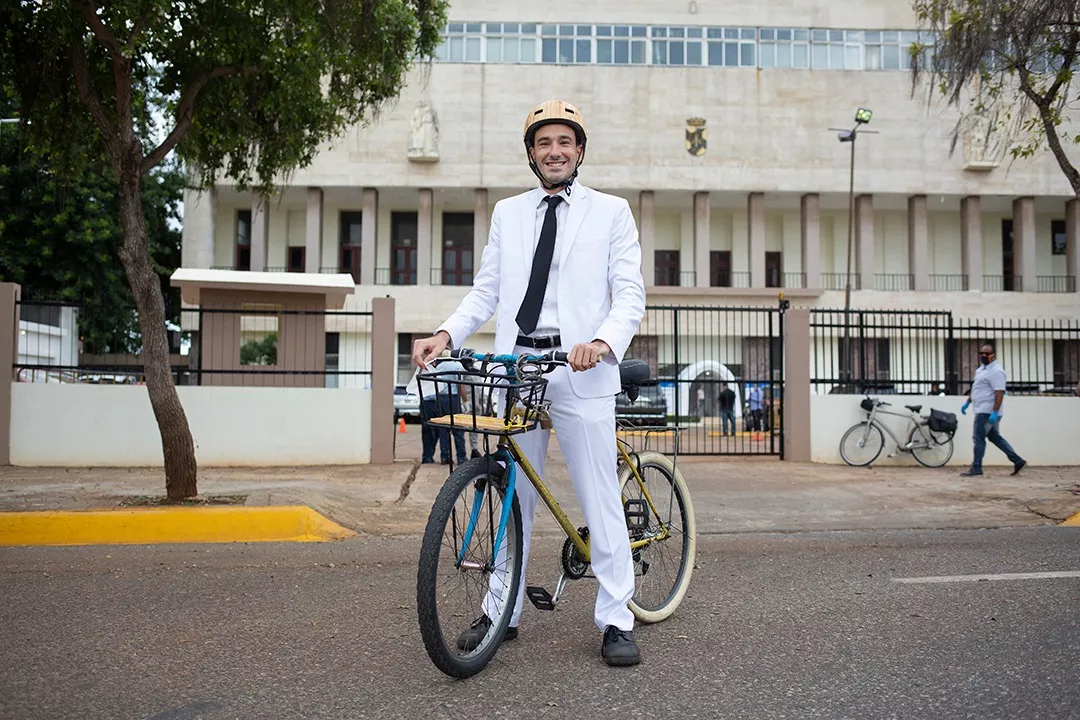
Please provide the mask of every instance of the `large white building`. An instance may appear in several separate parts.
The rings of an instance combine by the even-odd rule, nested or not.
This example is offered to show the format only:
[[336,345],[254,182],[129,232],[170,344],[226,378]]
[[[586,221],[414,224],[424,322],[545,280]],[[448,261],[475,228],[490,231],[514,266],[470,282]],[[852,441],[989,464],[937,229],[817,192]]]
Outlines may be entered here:
[[874,117],[855,145],[853,239],[854,305],[859,308],[950,310],[963,317],[1072,318],[1080,316],[1080,205],[1050,154],[1012,161],[998,133],[976,123],[949,152],[958,112],[928,100],[925,86],[912,91],[907,47],[916,36],[914,16],[907,2],[878,0],[787,2],[627,0],[533,6],[487,0],[461,0],[453,5],[438,62],[414,72],[404,94],[371,125],[353,130],[330,145],[266,204],[222,181],[212,192],[185,197],[184,267],[352,273],[358,288],[349,305],[365,309],[372,297],[395,296],[401,379],[408,374],[407,350],[415,334],[430,333],[463,297],[479,264],[494,203],[535,185],[520,138],[525,113],[539,101],[557,96],[577,104],[589,125],[589,140],[580,182],[626,198],[635,212],[643,253],[642,268],[651,305],[775,306],[780,290],[795,306],[842,307],[848,247],[850,144],[840,142],[835,128],[851,128],[856,108],[870,108]]

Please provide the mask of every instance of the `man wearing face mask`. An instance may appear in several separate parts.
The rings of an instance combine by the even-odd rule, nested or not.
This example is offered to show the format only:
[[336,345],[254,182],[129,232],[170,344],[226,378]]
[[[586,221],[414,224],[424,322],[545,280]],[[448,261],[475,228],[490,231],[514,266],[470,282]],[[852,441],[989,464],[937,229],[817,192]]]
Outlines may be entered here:
[[974,405],[973,460],[971,467],[961,476],[983,476],[982,463],[987,439],[999,448],[1013,464],[1014,468],[1012,475],[1017,475],[1028,463],[1019,456],[999,431],[1001,412],[1006,386],[1006,373],[996,359],[994,347],[988,344],[981,347],[979,355],[980,365],[976,371],[967,402],[961,407],[961,412],[966,415],[969,406]]

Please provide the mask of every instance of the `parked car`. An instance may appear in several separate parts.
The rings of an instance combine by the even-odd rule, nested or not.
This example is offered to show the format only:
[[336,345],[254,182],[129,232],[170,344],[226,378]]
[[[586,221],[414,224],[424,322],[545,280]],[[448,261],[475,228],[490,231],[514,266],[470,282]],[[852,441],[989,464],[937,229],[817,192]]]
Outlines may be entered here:
[[616,398],[616,421],[623,423],[629,423],[639,425],[667,425],[667,403],[662,389],[657,385],[644,385],[639,387],[639,396],[635,401],[631,402],[627,395],[621,391]]
[[396,385],[394,395],[394,421],[397,422],[399,418],[405,417],[407,423],[412,419],[419,421],[421,414],[421,403],[418,395],[408,393],[405,385]]

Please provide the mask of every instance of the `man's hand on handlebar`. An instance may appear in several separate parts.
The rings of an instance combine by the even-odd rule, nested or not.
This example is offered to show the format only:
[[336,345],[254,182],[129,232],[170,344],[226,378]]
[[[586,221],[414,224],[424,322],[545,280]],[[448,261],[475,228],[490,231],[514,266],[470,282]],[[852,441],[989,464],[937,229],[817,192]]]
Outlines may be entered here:
[[574,346],[568,356],[568,362],[573,371],[589,370],[597,365],[611,350],[607,343],[601,340],[595,340],[589,343],[581,343]]
[[412,360],[415,365],[426,370],[431,361],[441,355],[450,343],[450,336],[444,331],[440,331],[433,336],[416,340],[413,347]]

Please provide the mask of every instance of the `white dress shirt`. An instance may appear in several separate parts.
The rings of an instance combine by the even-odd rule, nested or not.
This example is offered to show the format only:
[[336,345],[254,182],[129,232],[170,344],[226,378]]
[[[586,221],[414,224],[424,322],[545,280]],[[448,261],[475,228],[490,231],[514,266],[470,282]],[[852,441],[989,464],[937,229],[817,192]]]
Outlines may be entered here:
[[[569,205],[573,196],[563,188],[558,194],[563,200],[556,208],[556,216],[557,228],[555,248],[551,263],[546,289],[536,328],[528,337],[541,337],[559,334],[560,328],[558,312],[557,292],[561,250],[564,229],[569,213]],[[537,248],[548,206],[544,199],[550,195],[539,186],[533,192],[536,209],[536,216],[530,267]]]

